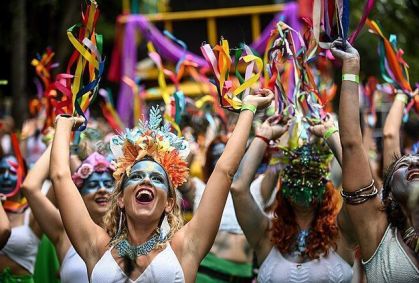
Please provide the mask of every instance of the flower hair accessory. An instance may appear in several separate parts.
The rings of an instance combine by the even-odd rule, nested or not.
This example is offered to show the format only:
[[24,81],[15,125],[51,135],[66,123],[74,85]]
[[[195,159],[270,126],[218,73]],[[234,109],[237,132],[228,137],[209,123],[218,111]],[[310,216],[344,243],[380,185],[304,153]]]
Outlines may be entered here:
[[115,169],[113,165],[102,155],[96,152],[94,152],[85,159],[82,164],[72,176],[73,181],[78,188],[80,188],[83,186],[83,182],[92,174],[95,172],[104,172],[109,171],[113,172]]
[[116,159],[116,169],[113,175],[116,181],[120,180],[124,174],[129,176],[132,166],[138,161],[147,156],[151,158],[162,166],[166,172],[168,176],[170,184],[176,188],[186,181],[189,173],[188,166],[186,159],[189,153],[189,149],[188,142],[181,138],[170,132],[170,124],[166,122],[161,126],[163,120],[160,111],[157,107],[151,107],[149,121],[144,122],[140,120],[137,127],[128,130],[122,135],[112,137],[110,147],[113,154]]

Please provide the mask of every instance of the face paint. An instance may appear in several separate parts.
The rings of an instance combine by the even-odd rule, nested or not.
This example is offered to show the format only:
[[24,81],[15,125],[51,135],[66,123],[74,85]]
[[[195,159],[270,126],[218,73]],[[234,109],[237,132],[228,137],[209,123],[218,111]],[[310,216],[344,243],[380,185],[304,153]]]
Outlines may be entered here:
[[[403,205],[408,201],[410,192],[412,187],[416,186],[415,183],[419,185],[419,155],[406,155],[401,158],[396,162],[390,175],[390,189],[394,199],[398,202]],[[386,182],[386,187],[388,186],[388,182]]]
[[18,163],[15,157],[13,156],[8,156],[0,159],[0,193],[4,194],[8,194],[12,192],[15,188],[17,181],[17,176],[16,172],[17,168],[16,168]]
[[80,191],[81,194],[84,195],[95,193],[102,188],[104,188],[108,193],[112,193],[112,192],[114,188],[114,180],[109,172],[94,172],[85,180],[82,187]]
[[136,163],[132,168],[130,174],[127,178],[125,182],[125,186],[134,185],[136,186],[148,181],[149,183],[157,189],[160,189],[168,193],[169,185],[167,175],[164,169],[157,163],[153,161],[149,160],[144,160]]

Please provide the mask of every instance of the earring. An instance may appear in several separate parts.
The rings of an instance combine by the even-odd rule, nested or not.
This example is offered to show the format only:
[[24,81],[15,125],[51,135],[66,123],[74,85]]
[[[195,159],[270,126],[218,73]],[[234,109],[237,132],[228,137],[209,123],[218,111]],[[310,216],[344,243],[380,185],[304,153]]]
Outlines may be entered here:
[[167,214],[165,214],[165,215],[162,222],[160,226],[160,238],[161,240],[165,240],[170,231],[171,228],[169,224]]
[[123,213],[122,209],[120,209],[120,213],[119,222],[117,233],[116,232],[115,238],[119,236],[121,232],[122,228],[123,217]]

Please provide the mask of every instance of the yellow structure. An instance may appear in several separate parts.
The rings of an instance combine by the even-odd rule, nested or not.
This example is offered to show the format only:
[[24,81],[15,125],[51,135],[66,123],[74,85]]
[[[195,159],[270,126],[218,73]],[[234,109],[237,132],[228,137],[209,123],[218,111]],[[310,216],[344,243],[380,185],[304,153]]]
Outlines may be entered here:
[[[264,14],[276,14],[284,10],[284,4],[273,4],[271,5],[267,5],[229,8],[192,11],[171,12],[143,15],[152,23],[163,23],[166,30],[173,33],[173,22],[177,21],[206,20],[208,37],[207,40],[211,45],[215,45],[219,37],[217,30],[217,18],[226,18],[242,16],[249,16],[251,21],[252,40],[256,41],[259,37],[262,30],[260,20],[260,16]],[[209,93],[209,86],[194,82],[186,82],[181,84],[181,90],[188,96],[197,96]],[[144,80],[155,80],[157,77],[157,69],[152,68],[147,70],[138,70],[138,75]],[[151,88],[146,91],[146,99],[149,100],[161,99],[159,88]],[[129,20],[130,14],[119,16],[118,22],[122,24]],[[175,89],[173,85],[169,85],[169,92]]]

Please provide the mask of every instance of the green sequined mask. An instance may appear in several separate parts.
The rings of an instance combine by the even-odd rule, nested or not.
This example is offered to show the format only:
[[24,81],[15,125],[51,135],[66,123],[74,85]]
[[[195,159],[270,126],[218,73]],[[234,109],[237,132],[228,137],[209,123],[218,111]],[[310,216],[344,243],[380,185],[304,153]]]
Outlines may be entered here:
[[285,168],[282,173],[282,193],[284,197],[301,206],[308,207],[314,204],[322,201],[325,190],[326,184],[328,181],[326,177],[328,174],[328,164],[330,161],[332,156],[330,150],[320,143],[314,144],[306,144],[294,150],[284,150],[284,159],[288,165]]

